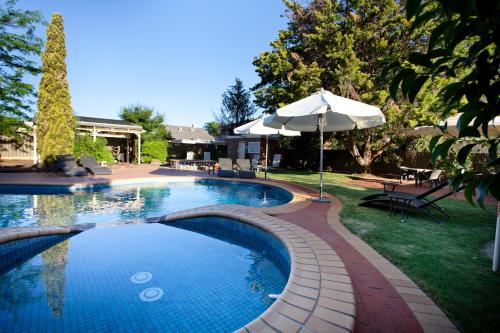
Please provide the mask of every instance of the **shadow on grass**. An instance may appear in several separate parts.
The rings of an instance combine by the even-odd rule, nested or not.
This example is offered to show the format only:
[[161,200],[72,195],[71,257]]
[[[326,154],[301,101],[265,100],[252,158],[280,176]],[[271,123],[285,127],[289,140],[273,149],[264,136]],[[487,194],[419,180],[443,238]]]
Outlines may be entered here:
[[[324,190],[337,197],[342,202],[341,221],[349,230],[360,237],[397,266],[415,282],[445,311],[461,330],[466,331],[492,332],[500,328],[500,274],[496,274],[491,271],[492,260],[481,254],[481,248],[494,239],[496,216],[495,207],[489,206],[484,210],[470,205],[463,200],[447,199],[440,200],[440,205],[451,217],[442,224],[437,224],[429,217],[417,212],[410,212],[408,221],[401,223],[399,215],[389,217],[387,210],[357,206],[361,197],[381,191],[361,188],[346,183],[350,176],[339,174],[325,173],[324,178]],[[272,173],[271,177],[317,188],[319,187],[319,173],[295,172]]]

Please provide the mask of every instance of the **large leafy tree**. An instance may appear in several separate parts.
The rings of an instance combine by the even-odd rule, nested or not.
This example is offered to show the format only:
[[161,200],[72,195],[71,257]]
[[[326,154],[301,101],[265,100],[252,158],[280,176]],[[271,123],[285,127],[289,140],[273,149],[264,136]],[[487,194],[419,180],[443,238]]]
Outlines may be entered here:
[[47,39],[45,49],[42,58],[42,77],[39,85],[38,102],[38,111],[35,118],[36,132],[38,139],[38,150],[42,162],[47,163],[54,161],[55,155],[62,154],[72,154],[75,136],[75,119],[71,104],[71,100],[67,78],[65,37],[62,16],[58,13],[54,13],[47,31]]
[[250,91],[246,90],[242,81],[238,78],[235,79],[235,84],[229,87],[222,95],[222,104],[220,113],[215,115],[218,123],[226,125],[231,125],[236,127],[250,120],[257,110],[252,100],[252,97]]
[[422,50],[409,54],[406,62],[392,64],[397,69],[392,84],[392,95],[396,96],[399,90],[411,103],[422,94],[422,87],[426,85],[436,86],[438,81],[444,78],[449,80],[440,91],[440,96],[444,102],[439,110],[443,119],[451,113],[458,112],[460,116],[458,124],[459,133],[457,138],[447,135],[435,136],[431,142],[431,149],[433,153],[433,160],[448,158],[449,150],[460,141],[468,141],[456,155],[456,161],[463,166],[473,148],[479,145],[486,145],[489,149],[489,170],[483,174],[479,175],[464,168],[457,170],[452,184],[456,187],[463,183],[467,184],[465,192],[467,198],[472,203],[473,191],[477,189],[477,202],[483,206],[484,197],[489,192],[500,200],[500,175],[498,174],[500,163],[498,148],[500,137],[488,135],[488,123],[500,114],[500,47],[500,2],[483,0],[464,0],[458,1],[436,0],[407,0],[406,5],[408,19],[412,19],[412,29],[418,29],[425,25],[432,24],[434,28],[426,42],[426,47]]
[[[380,106],[386,115],[389,125],[382,128],[344,133],[339,138],[359,164],[368,170],[372,162],[380,156],[390,146],[403,127],[431,123],[437,116],[432,112],[433,105],[440,102],[432,90],[428,96],[420,99],[418,105],[412,106],[404,100],[392,99],[389,95],[389,81],[385,79],[382,72],[385,65],[401,58],[422,47],[426,26],[411,33],[408,29],[409,25],[399,1],[395,0],[367,1],[361,0],[345,1],[323,0],[313,0],[306,7],[294,1],[285,1],[290,21],[286,30],[280,31],[277,39],[271,43],[272,51],[263,52],[253,61],[261,80],[253,89],[255,93],[257,105],[271,113],[278,108],[315,92],[322,87],[342,96]],[[317,145],[312,134],[294,140],[303,145],[313,146]],[[305,149],[295,149],[299,151],[310,152]]]
[[215,136],[219,136],[221,133],[221,124],[215,121],[211,121],[204,124],[204,127],[210,135]]
[[35,97],[34,86],[25,81],[25,74],[37,75],[41,70],[30,57],[40,55],[42,46],[42,40],[34,35],[34,30],[42,21],[42,17],[39,11],[27,11],[14,8],[16,1],[10,0],[4,4],[0,4],[0,134],[14,140],[20,140],[23,132],[18,130],[25,127],[24,122],[31,119],[32,103],[31,98]]
[[154,108],[139,104],[126,106],[121,108],[119,115],[121,119],[126,120],[141,126],[145,132],[142,136],[142,142],[151,141],[164,141],[168,139],[169,135],[164,124],[164,117],[160,114],[155,112]]

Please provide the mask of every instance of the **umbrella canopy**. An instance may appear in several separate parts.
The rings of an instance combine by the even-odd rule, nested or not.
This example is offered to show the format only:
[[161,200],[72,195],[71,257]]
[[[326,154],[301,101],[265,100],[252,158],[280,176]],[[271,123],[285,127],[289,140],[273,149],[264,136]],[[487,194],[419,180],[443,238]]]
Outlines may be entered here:
[[378,107],[359,102],[335,95],[328,91],[323,90],[279,109],[273,117],[269,117],[264,120],[264,125],[275,128],[285,128],[289,130],[296,130],[306,132],[315,132],[318,128],[318,120],[320,115],[323,115],[323,131],[329,132],[333,132],[375,127],[385,123],[385,117]]
[[282,128],[307,132],[314,132],[319,128],[320,136],[320,196],[317,200],[322,202],[329,201],[323,198],[323,131],[333,132],[375,127],[385,123],[385,117],[378,107],[366,104],[335,95],[328,91],[321,89],[320,91],[307,97],[283,107],[277,110],[275,115],[264,120],[264,125],[275,128]]
[[279,128],[274,128],[268,127],[264,125],[264,119],[270,116],[265,116],[260,118],[259,118],[248,123],[240,126],[234,129],[234,134],[243,134],[266,135],[278,135],[276,134],[287,136],[300,136],[300,131],[295,131],[287,130],[282,126]]
[[[416,128],[408,129],[404,133],[411,135],[433,135],[442,134],[442,131],[438,127],[432,126],[421,126]],[[458,130],[457,123],[461,115],[456,115],[447,118],[439,123],[439,126],[444,126],[445,122],[447,123],[446,133],[454,136],[458,136]],[[488,131],[488,136],[496,136],[500,135],[500,117],[496,117],[491,121],[489,122]]]
[[271,135],[296,136],[300,136],[300,131],[295,131],[287,130],[282,126],[278,129],[268,127],[264,125],[264,119],[269,117],[269,115],[262,117],[245,124],[238,127],[233,130],[235,134],[239,134],[243,135],[246,134],[261,135],[265,135],[266,137],[265,165],[265,178],[267,178],[268,148],[268,136]]

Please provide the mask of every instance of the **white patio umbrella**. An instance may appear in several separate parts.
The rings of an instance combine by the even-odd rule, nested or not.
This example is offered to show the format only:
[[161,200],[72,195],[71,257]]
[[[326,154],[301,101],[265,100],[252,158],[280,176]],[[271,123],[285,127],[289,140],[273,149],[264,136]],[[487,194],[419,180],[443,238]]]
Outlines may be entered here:
[[359,102],[335,95],[328,91],[321,89],[320,91],[307,97],[283,107],[277,110],[276,114],[264,120],[264,125],[275,128],[284,128],[290,130],[296,130],[306,132],[315,132],[318,128],[320,132],[320,196],[318,201],[328,201],[323,198],[323,132],[333,132],[375,127],[385,123],[385,117],[378,107]]
[[[442,134],[441,130],[436,126],[421,126],[405,130],[405,133],[411,135],[433,135]],[[460,114],[458,115],[451,116],[442,121],[438,125],[443,127],[446,121],[447,124],[446,133],[450,134],[448,135],[458,136],[458,130],[457,123],[460,117]],[[500,135],[500,116],[490,121],[488,125],[488,135],[493,137]]]
[[268,139],[269,135],[297,136],[300,136],[300,132],[298,131],[287,130],[282,126],[278,129],[265,126],[264,121],[265,118],[270,117],[267,115],[240,126],[234,129],[234,133],[242,135],[246,134],[259,135],[266,135],[265,165],[265,178],[267,178],[268,160]]

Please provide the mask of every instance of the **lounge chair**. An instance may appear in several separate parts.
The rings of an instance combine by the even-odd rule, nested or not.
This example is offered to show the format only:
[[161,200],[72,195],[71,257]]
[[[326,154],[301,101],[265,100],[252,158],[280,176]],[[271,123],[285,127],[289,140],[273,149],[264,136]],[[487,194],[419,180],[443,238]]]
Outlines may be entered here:
[[268,170],[278,170],[280,166],[281,160],[281,154],[274,154],[273,159],[271,166],[268,167]]
[[260,160],[260,155],[258,154],[254,154],[252,157],[250,164],[251,164],[251,170],[256,171],[260,171],[262,169],[262,165],[259,164]]
[[234,177],[234,172],[232,166],[232,160],[229,158],[219,158],[219,167],[217,172],[217,176],[220,177]]
[[410,207],[420,211],[424,212],[434,219],[437,223],[443,223],[437,217],[433,215],[429,208],[432,208],[440,212],[444,216],[449,220],[449,215],[438,205],[435,203],[455,193],[464,189],[466,186],[462,185],[455,191],[450,191],[438,197],[431,200],[425,198],[412,200],[410,203]]
[[[443,188],[448,185],[448,181],[444,180],[436,184],[436,186],[432,188],[427,191],[415,196],[416,199],[422,199]],[[382,192],[366,196],[360,199],[364,201],[364,202],[359,205],[365,205],[370,204],[370,201],[374,200],[378,200],[384,198],[386,198],[390,191],[386,191],[384,186],[384,192]]]
[[80,161],[83,167],[95,175],[108,175],[112,173],[112,172],[109,168],[105,167],[101,167],[97,162],[96,158],[93,156],[80,156]]
[[[436,222],[441,223],[441,222],[437,217],[432,214],[431,208],[436,210],[448,219],[449,217],[440,206],[436,204],[436,202],[453,194],[463,189],[464,187],[463,185],[458,188],[457,191],[450,191],[436,198],[427,198],[430,194],[434,193],[448,185],[448,181],[444,181],[427,191],[419,195],[413,197],[409,203],[409,208],[424,212],[434,219]],[[364,198],[370,198],[358,204],[361,206],[365,206],[390,207],[391,205],[390,192],[386,193],[381,193],[374,195],[366,197]],[[378,195],[378,197],[374,196]]]
[[85,176],[88,174],[85,168],[81,167],[78,166],[76,162],[74,157],[71,155],[57,155],[56,158],[56,170],[62,170],[66,176]]
[[237,159],[236,162],[237,166],[238,174],[240,178],[254,178],[256,177],[255,172],[251,170],[250,160],[248,159]]
[[429,188],[432,188],[434,185],[439,183],[442,179],[443,170],[434,169],[428,176],[429,177],[421,179],[421,182],[426,181],[429,183]]

